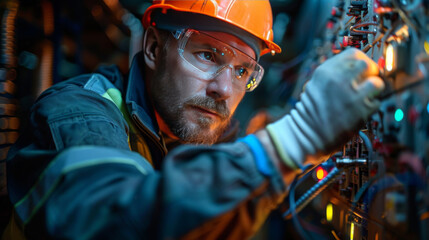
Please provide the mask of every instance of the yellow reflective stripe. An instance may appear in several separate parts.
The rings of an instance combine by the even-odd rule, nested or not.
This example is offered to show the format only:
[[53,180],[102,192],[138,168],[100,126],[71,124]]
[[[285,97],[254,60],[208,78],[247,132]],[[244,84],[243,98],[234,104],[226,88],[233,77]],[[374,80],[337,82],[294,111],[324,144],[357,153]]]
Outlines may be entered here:
[[[118,89],[114,88],[110,88],[106,90],[106,92],[101,96],[111,101],[116,105],[123,115],[128,124],[129,122],[130,124],[131,120],[128,111],[124,102],[122,98],[122,94],[121,93]],[[132,125],[129,126],[133,129],[135,127]]]
[[286,165],[294,170],[300,169],[299,168],[296,163],[292,160],[282,146],[281,140],[279,139],[278,138],[276,132],[279,130],[274,129],[271,124],[266,127],[266,129],[270,136],[272,141],[273,141],[275,147],[280,158],[285,164]]
[[[124,117],[130,128],[130,131],[134,131],[134,127],[131,123],[130,125],[130,117],[127,110],[126,111],[126,107],[122,99],[121,93],[118,89],[114,88],[110,88],[101,96],[113,102],[118,108],[121,112]],[[128,135],[127,141],[130,148],[131,149],[129,134]]]
[[[136,133],[136,127],[129,114],[126,106],[122,98],[122,95],[120,91],[116,88],[110,88],[106,90],[106,92],[101,96],[113,102],[118,108],[121,112],[129,126],[131,132]],[[137,144],[137,149],[134,149],[138,152],[144,156],[148,162],[152,165],[153,165],[151,153],[149,148],[145,141],[139,139],[138,143]],[[130,138],[128,133],[128,139],[127,139],[129,146],[130,149],[133,150],[130,143]]]
[[93,166],[97,165],[106,164],[112,163],[125,164],[133,166],[140,172],[146,176],[147,172],[144,168],[137,164],[136,164],[135,160],[131,160],[126,158],[120,157],[112,157],[110,158],[104,158],[94,159],[72,165],[65,167],[62,173],[65,174],[74,170]]

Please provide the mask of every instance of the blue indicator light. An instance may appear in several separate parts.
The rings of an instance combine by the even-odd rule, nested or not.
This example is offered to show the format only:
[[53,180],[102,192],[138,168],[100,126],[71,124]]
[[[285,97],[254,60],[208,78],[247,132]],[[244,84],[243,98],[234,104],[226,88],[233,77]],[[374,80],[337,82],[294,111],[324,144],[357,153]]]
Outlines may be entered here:
[[395,112],[395,113],[394,117],[397,122],[401,121],[403,119],[404,115],[403,111],[401,109],[397,109]]

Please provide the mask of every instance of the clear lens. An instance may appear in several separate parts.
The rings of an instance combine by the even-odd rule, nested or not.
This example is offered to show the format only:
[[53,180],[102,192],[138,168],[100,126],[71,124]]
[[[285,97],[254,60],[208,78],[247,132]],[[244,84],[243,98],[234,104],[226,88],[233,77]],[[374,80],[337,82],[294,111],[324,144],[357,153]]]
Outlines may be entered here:
[[178,48],[180,56],[195,68],[212,78],[228,68],[231,69],[232,76],[232,81],[235,88],[240,89],[244,89],[247,91],[251,91],[255,89],[261,80],[264,72],[263,68],[251,57],[239,50],[209,35],[193,30],[188,30],[180,35],[174,34],[179,41]]

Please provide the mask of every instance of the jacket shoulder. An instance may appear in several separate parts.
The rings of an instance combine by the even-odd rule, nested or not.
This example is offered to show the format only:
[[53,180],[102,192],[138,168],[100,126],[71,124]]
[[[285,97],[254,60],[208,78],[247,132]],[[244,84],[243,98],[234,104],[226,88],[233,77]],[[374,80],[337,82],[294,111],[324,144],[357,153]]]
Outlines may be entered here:
[[[103,97],[102,92],[112,88],[116,89],[112,82],[104,76],[98,73],[81,76],[69,80],[54,86],[43,93],[32,107],[30,114],[30,126],[33,134],[40,143],[45,145],[43,148],[54,146],[57,150],[72,146],[83,145],[99,145],[119,147],[123,149],[127,149],[128,145],[127,141],[128,125],[123,115],[116,105],[110,99]],[[112,139],[118,139],[114,142]]]

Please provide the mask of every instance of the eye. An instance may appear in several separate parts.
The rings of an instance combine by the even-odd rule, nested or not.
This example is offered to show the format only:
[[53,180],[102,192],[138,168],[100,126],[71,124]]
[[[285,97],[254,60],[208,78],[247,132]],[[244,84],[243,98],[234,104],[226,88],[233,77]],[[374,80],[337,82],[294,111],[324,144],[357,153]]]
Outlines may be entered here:
[[197,52],[196,55],[201,59],[205,61],[214,62],[215,62],[215,57],[213,52],[207,51],[200,51],[202,52]]
[[242,67],[236,67],[235,70],[235,74],[238,79],[242,78],[243,76],[247,75],[248,72],[246,68]]

